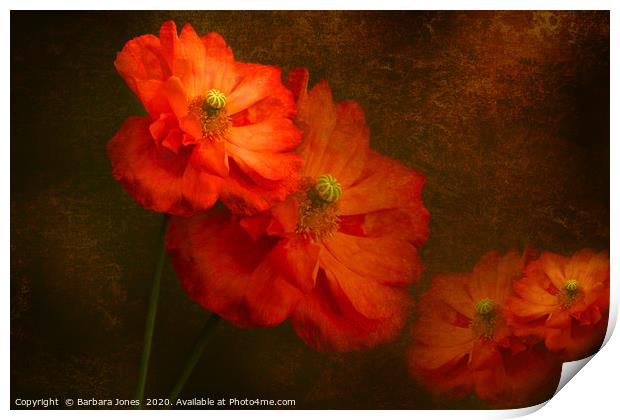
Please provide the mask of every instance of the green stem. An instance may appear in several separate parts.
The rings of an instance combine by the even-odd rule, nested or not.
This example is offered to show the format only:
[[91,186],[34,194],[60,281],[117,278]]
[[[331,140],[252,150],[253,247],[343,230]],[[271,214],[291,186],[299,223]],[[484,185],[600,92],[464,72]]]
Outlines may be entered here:
[[165,259],[165,244],[164,235],[166,230],[167,220],[167,216],[164,216],[164,220],[162,224],[162,230],[159,241],[158,248],[158,255],[152,284],[150,293],[148,309],[145,327],[143,349],[140,366],[139,377],[136,392],[136,397],[140,402],[139,408],[142,408],[144,394],[147,375],[152,343],[153,334],[158,306],[161,280]]
[[207,344],[207,340],[221,317],[213,313],[204,326],[197,341],[196,342],[192,351],[187,359],[184,367],[175,385],[170,393],[168,398],[173,406],[174,405],[185,384],[199,360]]

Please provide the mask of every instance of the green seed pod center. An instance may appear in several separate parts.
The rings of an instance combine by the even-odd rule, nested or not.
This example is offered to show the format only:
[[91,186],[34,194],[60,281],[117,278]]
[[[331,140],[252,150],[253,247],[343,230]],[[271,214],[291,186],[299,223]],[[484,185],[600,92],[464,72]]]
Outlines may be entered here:
[[494,302],[488,298],[484,298],[476,303],[475,307],[476,315],[471,322],[471,327],[479,337],[488,338],[492,337],[498,322],[499,322]]
[[315,185],[315,189],[320,199],[329,204],[336,202],[341,196],[342,190],[340,185],[336,178],[329,174],[325,174],[318,177]]
[[476,311],[479,316],[483,317],[487,317],[493,314],[494,310],[494,304],[492,300],[488,298],[484,298],[477,302],[475,306]]
[[207,92],[206,102],[213,110],[218,110],[222,108],[226,105],[226,101],[227,99],[225,95],[220,91],[216,89],[212,89]]
[[574,294],[578,291],[579,287],[579,282],[575,279],[571,279],[567,280],[564,286],[566,291],[570,294]]

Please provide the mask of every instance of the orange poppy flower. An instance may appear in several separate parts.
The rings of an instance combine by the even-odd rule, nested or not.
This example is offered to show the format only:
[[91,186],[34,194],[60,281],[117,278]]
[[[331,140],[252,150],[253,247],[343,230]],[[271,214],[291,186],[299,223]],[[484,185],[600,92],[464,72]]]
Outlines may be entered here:
[[298,191],[270,210],[252,217],[237,217],[220,208],[190,219],[173,218],[168,231],[168,246],[176,271],[190,296],[208,309],[241,326],[276,324],[290,316],[295,330],[306,343],[321,350],[343,351],[365,347],[393,338],[402,328],[411,302],[405,287],[419,278],[422,268],[417,252],[428,236],[428,212],[423,206],[420,196],[425,177],[389,158],[383,157],[369,149],[369,132],[362,109],[355,102],[334,103],[327,82],[321,82],[307,93],[308,75],[306,69],[296,69],[288,78],[298,101],[297,123],[304,131],[304,138],[298,150],[305,160],[302,184]]
[[516,296],[510,299],[508,305],[511,315],[510,322],[514,327],[517,335],[535,335],[544,339],[547,349],[559,353],[563,360],[568,361],[577,360],[591,355],[599,349],[606,333],[609,307],[609,290],[610,266],[607,252],[597,253],[591,250],[581,250],[569,258],[548,252],[543,252],[538,259],[530,263],[526,268],[524,277],[513,285]]
[[168,21],[161,26],[160,36],[144,35],[129,41],[118,55],[115,64],[117,70],[143,104],[149,115],[142,117],[129,117],[107,146],[115,177],[132,197],[149,209],[179,215],[190,215],[211,207],[219,197],[234,213],[251,214],[271,207],[297,188],[302,160],[293,150],[299,143],[301,134],[291,121],[296,111],[292,95],[281,82],[281,70],[275,67],[235,61],[231,50],[219,34],[212,32],[200,38],[190,25],[185,25],[179,37],[174,22]]
[[433,278],[431,288],[421,296],[418,307],[419,317],[412,328],[413,344],[409,353],[410,373],[418,380],[424,384],[435,394],[453,398],[460,398],[473,391],[481,399],[499,407],[514,407],[538,403],[551,396],[557,384],[561,370],[561,363],[540,345],[515,337],[506,322],[504,313],[506,300],[511,293],[512,282],[522,275],[525,257],[514,250],[501,257],[497,252],[490,252],[484,255],[471,273],[440,275]]

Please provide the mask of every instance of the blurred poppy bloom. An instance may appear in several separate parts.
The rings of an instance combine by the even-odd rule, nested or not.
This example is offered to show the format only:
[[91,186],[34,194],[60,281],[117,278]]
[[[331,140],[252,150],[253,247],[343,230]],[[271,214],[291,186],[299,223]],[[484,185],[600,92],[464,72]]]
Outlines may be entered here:
[[293,327],[306,343],[320,350],[344,351],[365,347],[393,338],[402,328],[411,302],[405,287],[419,278],[422,268],[417,252],[428,236],[428,213],[420,198],[425,177],[389,158],[383,157],[369,149],[369,132],[362,109],[355,102],[334,103],[328,83],[322,81],[307,93],[308,72],[298,68],[289,75],[289,83],[297,99],[298,111],[296,122],[305,134],[299,150],[305,161],[302,182],[298,191],[270,210],[251,217],[235,216],[223,209],[215,209],[203,215],[187,219],[173,217],[168,232],[168,246],[176,271],[190,296],[205,307],[240,326],[274,325],[291,316]]
[[129,41],[118,55],[114,66],[145,107],[149,116],[128,118],[107,145],[115,177],[132,197],[148,209],[179,215],[190,215],[209,208],[220,198],[234,213],[251,214],[271,207],[297,188],[302,160],[293,150],[299,143],[301,134],[291,121],[295,113],[295,105],[291,94],[281,82],[281,70],[275,67],[235,61],[231,50],[219,34],[210,33],[200,38],[190,25],[185,25],[179,37],[174,22],[168,21],[161,26],[160,36],[144,35]]
[[570,257],[566,257],[544,251],[539,258],[526,266],[525,276],[514,284],[515,297],[509,299],[508,307],[511,313],[510,323],[514,326],[517,335],[536,335],[543,339],[547,348],[559,354],[566,361],[577,360],[591,355],[599,349],[606,333],[609,307],[609,285],[610,271],[608,252],[597,253],[590,250],[582,250]]
[[561,370],[561,363],[541,345],[516,338],[506,322],[504,313],[506,300],[511,293],[512,282],[522,275],[525,257],[514,250],[502,256],[492,251],[484,255],[471,273],[439,275],[435,277],[429,290],[421,295],[418,307],[419,317],[412,328],[413,345],[408,353],[411,374],[435,394],[452,398],[460,398],[473,391],[481,399],[499,407],[515,407],[539,403],[550,397],[556,388]]

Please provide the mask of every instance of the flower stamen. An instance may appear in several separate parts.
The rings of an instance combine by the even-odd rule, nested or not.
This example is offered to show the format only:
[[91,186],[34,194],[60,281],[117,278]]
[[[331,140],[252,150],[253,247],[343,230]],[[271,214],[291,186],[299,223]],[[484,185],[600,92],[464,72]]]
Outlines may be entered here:
[[337,231],[340,224],[340,220],[338,214],[338,201],[342,194],[342,190],[336,178],[330,174],[326,174],[317,178],[315,183],[308,179],[303,182],[298,197],[299,202],[298,217],[296,232],[303,235],[310,236],[316,240],[333,236]]
[[497,312],[494,301],[488,298],[483,298],[476,303],[475,308],[475,316],[471,323],[471,327],[478,336],[485,338],[489,338],[493,336],[497,322]]
[[206,98],[202,96],[197,96],[190,102],[189,111],[198,117],[200,121],[202,137],[212,141],[219,141],[227,137],[231,124],[231,120],[225,108],[226,102],[226,96],[221,92],[215,89],[212,89],[207,92]]
[[579,282],[575,279],[570,279],[565,282],[563,290],[559,291],[558,298],[563,307],[567,308],[571,306],[580,294],[580,287]]

